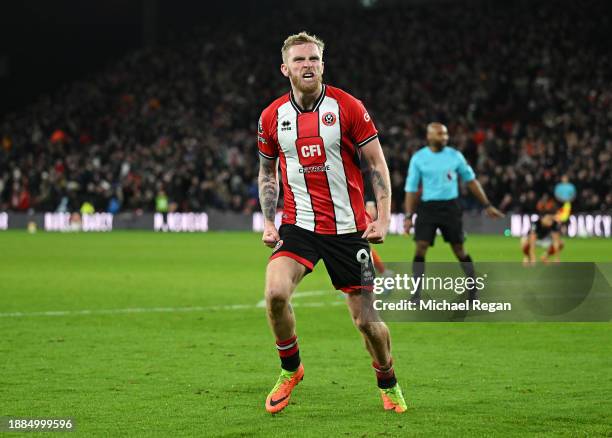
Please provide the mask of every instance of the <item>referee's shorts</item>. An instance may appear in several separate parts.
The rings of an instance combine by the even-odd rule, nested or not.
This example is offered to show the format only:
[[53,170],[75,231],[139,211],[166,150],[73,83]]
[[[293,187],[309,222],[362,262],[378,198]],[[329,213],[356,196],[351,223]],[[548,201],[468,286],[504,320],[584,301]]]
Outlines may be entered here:
[[417,216],[414,227],[415,226],[414,241],[425,241],[429,242],[430,246],[434,245],[437,230],[440,229],[442,235],[445,241],[451,244],[456,243],[463,243],[465,240],[465,234],[463,230],[462,215],[462,209],[457,199],[441,201],[422,201],[417,208]]

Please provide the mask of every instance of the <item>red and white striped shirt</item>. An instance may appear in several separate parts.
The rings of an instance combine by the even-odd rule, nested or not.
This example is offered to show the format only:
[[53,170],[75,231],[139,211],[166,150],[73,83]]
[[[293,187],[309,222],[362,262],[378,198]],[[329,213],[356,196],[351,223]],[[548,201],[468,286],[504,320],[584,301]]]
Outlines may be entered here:
[[298,106],[291,92],[277,99],[262,112],[258,127],[258,148],[261,155],[269,159],[279,159],[284,193],[284,206],[282,223],[291,224],[321,234],[344,234],[364,230],[368,224],[364,204],[364,188],[360,165],[360,148],[377,137],[377,131],[362,102],[345,92],[329,85],[323,85],[323,90],[311,111],[305,111]]

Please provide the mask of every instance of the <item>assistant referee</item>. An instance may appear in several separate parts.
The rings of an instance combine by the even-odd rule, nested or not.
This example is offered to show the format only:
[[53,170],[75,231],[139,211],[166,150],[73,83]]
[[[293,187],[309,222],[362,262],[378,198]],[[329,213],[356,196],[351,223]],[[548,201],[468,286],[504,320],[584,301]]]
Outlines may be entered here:
[[[404,228],[406,233],[410,233],[413,214],[417,213],[414,236],[416,247],[413,263],[413,276],[418,277],[424,273],[425,256],[429,247],[434,245],[437,230],[439,229],[445,241],[450,244],[453,252],[460,262],[467,277],[474,277],[474,267],[471,257],[465,252],[464,245],[465,238],[462,221],[462,210],[458,201],[458,177],[465,182],[472,193],[484,207],[486,214],[493,218],[500,218],[505,215],[491,205],[472,169],[461,152],[447,145],[449,138],[448,131],[445,125],[433,122],[427,126],[427,144],[413,155],[410,161],[405,187],[405,217]],[[422,188],[421,200],[417,208],[417,195],[420,184]],[[475,291],[470,291],[470,299],[475,299]],[[414,297],[420,299],[420,290]]]

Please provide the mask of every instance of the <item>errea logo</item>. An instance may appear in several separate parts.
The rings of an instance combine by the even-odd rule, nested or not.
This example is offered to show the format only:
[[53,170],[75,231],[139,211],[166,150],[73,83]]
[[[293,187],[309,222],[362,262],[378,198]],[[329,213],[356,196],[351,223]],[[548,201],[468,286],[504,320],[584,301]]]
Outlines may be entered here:
[[281,123],[281,131],[290,131],[291,129],[291,122],[287,120],[286,120]]

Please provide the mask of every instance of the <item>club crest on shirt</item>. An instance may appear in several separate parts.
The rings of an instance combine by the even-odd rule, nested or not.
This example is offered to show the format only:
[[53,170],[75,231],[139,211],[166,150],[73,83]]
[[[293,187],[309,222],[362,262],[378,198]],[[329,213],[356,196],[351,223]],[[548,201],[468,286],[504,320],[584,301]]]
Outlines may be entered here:
[[324,125],[328,126],[332,126],[335,124],[336,120],[336,116],[335,114],[331,112],[326,112],[328,113],[323,114],[322,119],[321,119]]
[[258,134],[263,134],[264,131],[263,130],[262,118],[260,116],[258,123]]

